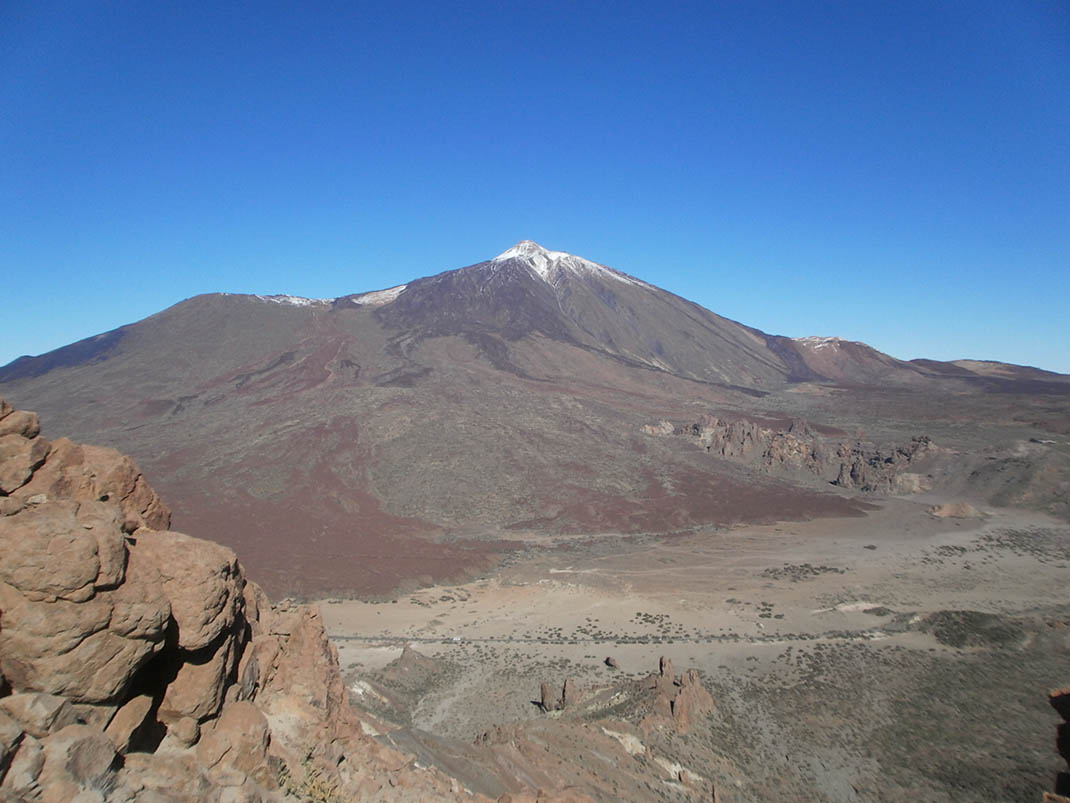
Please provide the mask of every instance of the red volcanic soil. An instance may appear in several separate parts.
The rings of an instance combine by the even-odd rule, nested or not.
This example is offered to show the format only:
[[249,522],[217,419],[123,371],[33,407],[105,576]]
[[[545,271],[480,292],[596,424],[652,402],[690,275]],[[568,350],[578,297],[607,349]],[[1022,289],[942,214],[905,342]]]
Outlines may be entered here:
[[438,582],[464,578],[493,565],[511,543],[482,541],[439,543],[431,540],[435,530],[425,523],[386,514],[366,495],[362,501],[361,515],[354,517],[320,506],[313,514],[300,506],[299,493],[275,500],[260,500],[241,492],[224,502],[190,493],[171,499],[176,509],[174,529],[217,540],[235,550],[247,572],[272,596],[315,597],[357,593],[370,596],[386,595],[407,581],[423,578]]
[[544,529],[556,532],[579,532],[662,533],[704,525],[728,525],[740,523],[764,523],[834,516],[861,516],[875,507],[863,501],[798,489],[785,485],[775,487],[755,481],[745,483],[726,476],[696,471],[679,465],[663,480],[649,476],[646,492],[642,497],[632,498],[575,486],[564,487],[553,499],[546,499],[547,507],[555,511],[553,516],[514,523],[509,529]]
[[[347,594],[379,596],[418,579],[438,582],[465,578],[494,564],[502,553],[515,545],[503,542],[471,541],[435,542],[442,529],[419,519],[396,516],[383,510],[380,500],[362,487],[362,480],[342,480],[340,466],[351,474],[366,458],[357,447],[357,423],[349,417],[337,417],[329,423],[303,429],[269,456],[253,450],[228,472],[228,477],[258,477],[274,463],[291,467],[283,492],[256,496],[233,480],[220,493],[206,493],[200,479],[163,481],[156,484],[174,511],[173,528],[222,543],[234,549],[248,572],[272,596],[314,597]],[[186,450],[168,456],[157,467],[167,476],[170,463],[183,464],[199,458]]]

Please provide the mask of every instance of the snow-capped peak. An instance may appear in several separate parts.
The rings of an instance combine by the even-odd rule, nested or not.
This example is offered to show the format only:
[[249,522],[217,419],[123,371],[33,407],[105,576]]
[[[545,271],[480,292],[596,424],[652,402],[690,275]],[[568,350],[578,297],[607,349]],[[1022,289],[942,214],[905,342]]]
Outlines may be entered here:
[[561,268],[570,269],[575,272],[591,272],[612,278],[625,283],[641,285],[640,281],[612,269],[566,252],[549,250],[530,240],[523,240],[491,260],[492,264],[513,260],[523,263],[534,273],[552,285],[555,275]]

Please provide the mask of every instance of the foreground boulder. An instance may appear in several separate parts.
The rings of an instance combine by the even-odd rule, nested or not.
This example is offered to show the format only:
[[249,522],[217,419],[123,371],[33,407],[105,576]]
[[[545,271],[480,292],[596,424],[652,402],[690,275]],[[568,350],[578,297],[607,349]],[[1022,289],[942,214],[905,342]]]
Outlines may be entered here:
[[349,707],[335,651],[327,639],[317,611],[308,607],[274,608],[257,586],[246,579],[234,553],[219,545],[166,530],[171,515],[131,460],[109,449],[43,439],[36,415],[16,411],[0,398],[0,680],[0,800],[105,801],[432,800],[474,799],[438,770],[417,768],[411,759],[364,736],[358,713]]

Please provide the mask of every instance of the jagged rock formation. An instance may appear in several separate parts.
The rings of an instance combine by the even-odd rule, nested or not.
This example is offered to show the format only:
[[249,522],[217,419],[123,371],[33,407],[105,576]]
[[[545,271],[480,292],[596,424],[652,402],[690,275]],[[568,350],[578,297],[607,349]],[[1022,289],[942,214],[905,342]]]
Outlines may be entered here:
[[640,727],[645,730],[670,724],[680,733],[687,732],[694,718],[708,714],[714,709],[714,700],[702,684],[696,670],[689,669],[681,675],[675,675],[672,660],[662,655],[659,662],[659,672],[648,677],[643,686],[654,693],[649,712],[640,723]]
[[[687,732],[693,718],[708,714],[714,709],[714,700],[702,684],[697,671],[692,668],[680,675],[675,674],[672,660],[664,655],[659,661],[659,670],[657,674],[651,674],[643,681],[627,683],[630,695],[641,701],[636,709],[642,711],[641,727],[645,730],[672,725],[680,733]],[[582,701],[580,691],[572,678],[566,678],[560,694],[555,693],[553,684],[543,682],[540,688],[540,706],[544,712],[558,711],[579,706]],[[596,691],[593,696],[597,698],[601,695]]]
[[558,709],[560,700],[554,691],[553,686],[549,683],[543,682],[540,687],[540,706],[544,712],[548,713]]
[[838,441],[818,432],[807,422],[795,418],[787,427],[768,426],[742,417],[730,420],[707,414],[691,424],[676,426],[667,421],[642,426],[640,431],[653,436],[681,436],[695,440],[708,452],[718,457],[744,462],[762,471],[781,473],[799,472],[820,477],[836,485],[869,493],[910,493],[929,489],[927,478],[906,469],[932,454],[935,447],[928,436],[917,436],[908,443],[882,447],[860,441]]
[[919,492],[927,489],[923,477],[913,472],[907,472],[905,468],[927,456],[933,447],[931,439],[926,436],[914,437],[908,444],[897,445],[888,450],[868,448],[859,443],[847,449],[841,446],[837,453],[842,459],[835,484],[847,488],[855,488],[864,492],[881,492],[885,493],[904,492]]
[[171,515],[130,459],[106,449],[43,439],[36,415],[14,410],[0,398],[0,699],[0,797],[5,800],[74,801],[241,801],[311,799],[322,801],[472,799],[458,784],[436,770],[417,769],[409,758],[363,735],[359,716],[348,704],[334,649],[326,638],[318,613],[310,607],[272,606],[258,586],[246,579],[233,551],[222,546],[165,530]]

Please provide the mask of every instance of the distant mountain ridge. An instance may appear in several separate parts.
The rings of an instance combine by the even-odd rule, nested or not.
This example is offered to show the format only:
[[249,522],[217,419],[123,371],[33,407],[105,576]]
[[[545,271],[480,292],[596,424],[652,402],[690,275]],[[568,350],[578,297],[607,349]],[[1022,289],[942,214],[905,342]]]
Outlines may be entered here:
[[[1062,375],[1023,366],[977,361],[898,360],[861,343],[830,337],[789,338],[765,333],[730,320],[635,277],[575,255],[546,249],[531,240],[523,240],[493,259],[382,290],[347,295],[331,299],[313,299],[283,294],[244,296],[277,305],[304,308],[316,312],[354,307],[374,309],[381,322],[392,328],[417,331],[419,337],[461,335],[484,343],[485,355],[505,366],[501,348],[486,343],[487,334],[512,341],[534,334],[562,340],[625,360],[692,379],[758,389],[797,381],[912,382],[920,378],[1061,380]],[[127,325],[36,357],[24,356],[0,368],[0,383],[41,375],[51,370],[106,359],[131,325]]]

